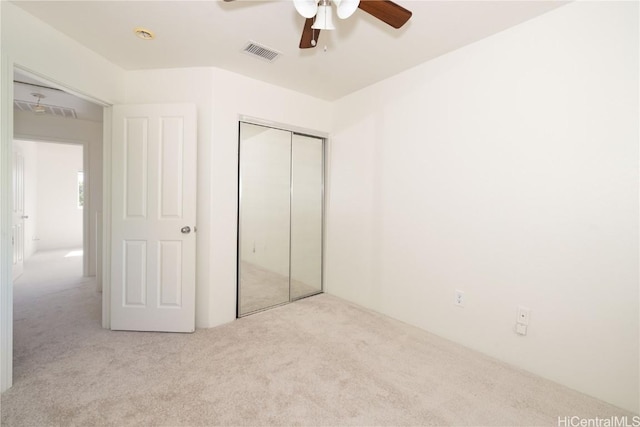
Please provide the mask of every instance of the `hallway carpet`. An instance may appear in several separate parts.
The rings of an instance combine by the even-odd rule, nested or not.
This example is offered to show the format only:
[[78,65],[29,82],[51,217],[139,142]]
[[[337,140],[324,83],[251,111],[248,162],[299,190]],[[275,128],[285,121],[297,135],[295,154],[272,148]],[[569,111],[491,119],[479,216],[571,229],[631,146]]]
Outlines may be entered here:
[[469,425],[477,426],[558,425],[558,417],[577,416],[586,418],[623,416],[632,414],[507,365],[413,327],[325,294],[316,296],[247,317],[216,328],[199,330],[192,334],[113,332],[100,328],[100,297],[93,282],[76,277],[65,282],[51,275],[51,284],[19,281],[15,287],[15,372],[13,388],[1,395],[2,426],[91,425],[192,426],[216,425],[243,426],[316,425],[330,426]]

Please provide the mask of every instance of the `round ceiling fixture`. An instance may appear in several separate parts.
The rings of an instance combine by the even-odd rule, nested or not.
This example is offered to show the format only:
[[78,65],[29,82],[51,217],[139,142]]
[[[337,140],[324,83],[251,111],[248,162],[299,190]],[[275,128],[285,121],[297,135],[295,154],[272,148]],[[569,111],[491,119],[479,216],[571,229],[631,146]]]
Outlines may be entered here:
[[135,32],[136,36],[144,40],[152,40],[156,37],[155,36],[154,32],[148,29],[140,27],[134,29],[134,34]]
[[40,104],[40,101],[45,97],[43,94],[39,93],[32,93],[30,94],[36,98],[37,98],[37,102],[35,106],[32,107],[32,111],[36,114],[40,115],[41,114],[45,114],[46,112],[46,108]]

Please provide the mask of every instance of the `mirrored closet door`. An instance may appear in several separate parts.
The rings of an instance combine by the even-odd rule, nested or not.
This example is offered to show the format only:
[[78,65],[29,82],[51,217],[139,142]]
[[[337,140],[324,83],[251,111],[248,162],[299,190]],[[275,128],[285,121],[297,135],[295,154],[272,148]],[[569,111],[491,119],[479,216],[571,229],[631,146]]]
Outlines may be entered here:
[[237,313],[239,317],[322,292],[323,181],[324,161],[324,139],[249,123],[241,122],[239,144],[240,161],[239,166],[238,277],[238,302]]

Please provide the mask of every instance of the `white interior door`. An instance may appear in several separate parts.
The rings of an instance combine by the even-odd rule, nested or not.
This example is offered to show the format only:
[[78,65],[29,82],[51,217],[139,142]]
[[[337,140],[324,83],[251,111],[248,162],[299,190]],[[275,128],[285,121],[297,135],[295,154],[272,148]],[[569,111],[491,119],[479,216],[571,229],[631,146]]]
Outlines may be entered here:
[[126,105],[113,107],[112,177],[111,296],[111,329],[120,330],[191,332],[195,331],[196,197],[196,109],[194,105],[180,104],[163,105]]
[[24,253],[24,220],[27,218],[24,212],[24,157],[18,148],[14,147],[13,154],[13,166],[12,177],[13,185],[12,232],[13,258],[12,275],[13,281],[23,273]]

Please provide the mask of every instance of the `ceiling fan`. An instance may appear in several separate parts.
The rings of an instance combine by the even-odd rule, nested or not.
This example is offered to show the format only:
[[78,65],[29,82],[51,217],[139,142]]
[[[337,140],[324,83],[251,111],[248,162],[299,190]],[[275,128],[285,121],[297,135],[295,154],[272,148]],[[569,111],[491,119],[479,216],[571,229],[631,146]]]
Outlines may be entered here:
[[389,0],[293,0],[294,5],[299,14],[306,18],[299,46],[302,49],[316,47],[320,30],[330,30],[335,29],[332,19],[332,5],[336,6],[336,12],[339,18],[345,19],[352,15],[357,9],[363,10],[376,18],[397,29],[403,26],[412,17],[412,12]]

